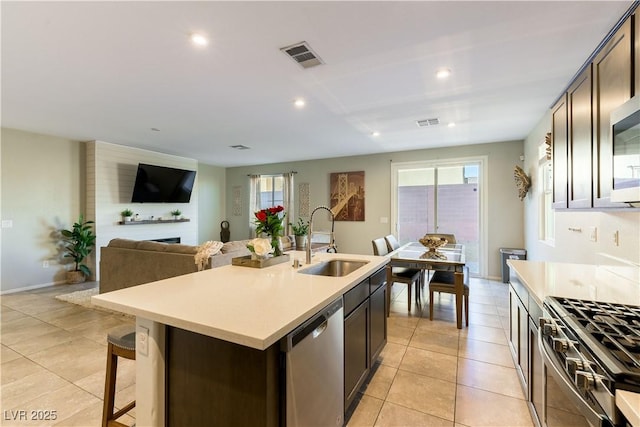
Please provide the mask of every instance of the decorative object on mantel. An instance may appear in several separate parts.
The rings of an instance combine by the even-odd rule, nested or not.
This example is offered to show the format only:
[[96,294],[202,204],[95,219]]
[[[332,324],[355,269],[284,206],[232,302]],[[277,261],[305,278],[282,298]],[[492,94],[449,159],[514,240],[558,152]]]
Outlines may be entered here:
[[221,226],[220,237],[222,242],[225,243],[229,241],[230,239],[230,226],[228,221],[225,220],[221,222]]
[[448,243],[447,239],[443,237],[425,235],[423,238],[419,239],[419,242],[424,246],[428,248],[428,251],[421,255],[421,258],[426,259],[446,259],[446,256],[438,252],[437,249],[442,246]]
[[121,214],[123,221],[124,222],[132,221],[133,211],[127,208],[122,211]]
[[208,241],[197,247],[198,248],[197,252],[194,257],[195,263],[197,265],[198,271],[202,271],[206,268],[209,261],[209,258],[219,252],[223,245],[223,242],[215,241]]
[[551,161],[552,157],[552,134],[551,132],[547,132],[545,136],[545,140],[546,150],[545,148],[546,154],[546,159]]
[[90,255],[95,244],[96,236],[92,230],[93,221],[84,221],[83,215],[80,214],[78,221],[72,225],[72,230],[64,229],[60,231],[63,242],[64,258],[73,258],[74,268],[66,272],[66,279],[67,283],[81,283],[85,281],[87,276],[91,276],[91,271],[89,267],[82,263],[86,257]]
[[514,177],[518,191],[519,199],[523,201],[528,191],[531,186],[531,180],[520,166],[516,165],[514,169]]
[[171,215],[177,220],[182,213],[179,209],[174,209],[176,210],[171,211]]
[[274,256],[278,256],[282,255],[281,244],[280,239],[283,234],[283,222],[285,214],[280,215],[284,210],[283,206],[279,205],[255,212],[255,216],[256,234],[259,235],[263,234],[271,238],[271,245],[274,250]]
[[160,219],[154,220],[135,220],[124,222],[123,221],[119,222],[119,225],[139,225],[148,224],[169,223],[173,223],[190,222],[190,219],[186,218],[178,219],[172,219],[168,220],[158,218]]

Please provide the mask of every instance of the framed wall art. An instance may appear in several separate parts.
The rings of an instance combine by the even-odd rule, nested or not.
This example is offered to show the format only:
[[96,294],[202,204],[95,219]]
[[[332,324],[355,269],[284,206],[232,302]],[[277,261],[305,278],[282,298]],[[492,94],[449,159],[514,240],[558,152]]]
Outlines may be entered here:
[[356,172],[343,172],[330,174],[330,208],[335,214],[335,220],[340,221],[365,221],[365,190],[364,171],[358,171]]

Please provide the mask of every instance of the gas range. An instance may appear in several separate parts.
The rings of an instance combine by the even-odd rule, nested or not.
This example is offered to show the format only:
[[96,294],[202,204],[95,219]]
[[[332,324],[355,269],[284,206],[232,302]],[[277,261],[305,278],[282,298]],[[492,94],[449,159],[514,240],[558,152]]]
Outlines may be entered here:
[[583,408],[583,413],[591,425],[622,425],[623,420],[615,404],[615,390],[619,389],[640,392],[640,306],[636,306],[556,297],[547,297],[544,301],[544,317],[540,319],[540,334],[541,348],[546,365],[553,366],[563,383],[569,388],[568,393],[580,399],[578,406]]

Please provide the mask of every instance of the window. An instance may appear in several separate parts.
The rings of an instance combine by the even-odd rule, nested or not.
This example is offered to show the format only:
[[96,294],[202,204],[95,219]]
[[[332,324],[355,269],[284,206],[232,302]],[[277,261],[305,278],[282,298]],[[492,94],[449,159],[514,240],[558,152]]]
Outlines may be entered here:
[[284,196],[283,192],[284,180],[284,175],[260,175],[260,202],[259,209],[263,209],[284,204]]

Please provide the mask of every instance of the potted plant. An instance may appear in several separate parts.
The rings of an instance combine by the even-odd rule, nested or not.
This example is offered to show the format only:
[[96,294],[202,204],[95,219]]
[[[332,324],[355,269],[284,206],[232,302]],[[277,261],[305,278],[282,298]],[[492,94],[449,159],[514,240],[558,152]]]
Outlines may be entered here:
[[124,209],[121,213],[123,220],[123,222],[126,222],[131,221],[133,215],[133,211],[127,208],[128,209]]
[[171,211],[171,215],[173,216],[175,220],[178,220],[180,215],[183,213],[178,209],[174,209],[176,210]]
[[309,229],[309,222],[304,220],[299,217],[297,223],[288,223],[292,228],[295,238],[296,245],[296,249],[299,249],[305,247],[307,243],[307,237]]
[[83,215],[80,214],[78,222],[74,223],[71,230],[65,229],[61,230],[61,234],[63,239],[64,253],[64,257],[73,259],[74,263],[74,269],[66,272],[67,283],[83,283],[87,276],[91,276],[91,271],[89,267],[81,262],[89,255],[90,255],[95,244],[96,237],[92,230],[93,221],[84,221]]

